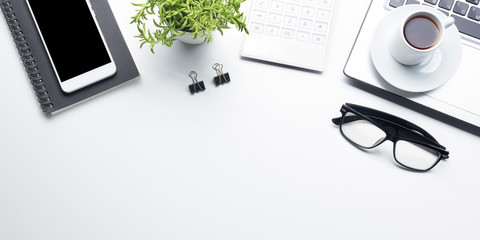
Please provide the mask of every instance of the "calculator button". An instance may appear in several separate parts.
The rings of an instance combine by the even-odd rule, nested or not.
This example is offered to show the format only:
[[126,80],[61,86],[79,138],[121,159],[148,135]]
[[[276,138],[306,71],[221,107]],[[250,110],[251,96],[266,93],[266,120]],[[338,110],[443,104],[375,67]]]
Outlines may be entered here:
[[284,7],[285,3],[284,5],[284,2],[278,1],[272,1],[271,8],[272,10],[277,11],[283,11]]
[[313,21],[308,19],[300,19],[299,22],[298,27],[302,29],[309,30],[312,28]]
[[328,10],[322,9],[318,9],[317,12],[316,16],[319,20],[320,19],[328,20],[330,15],[330,11]]
[[282,38],[291,39],[293,39],[295,35],[295,30],[288,28],[282,28],[281,33],[282,34],[280,34]]
[[252,22],[251,27],[252,31],[256,33],[263,33],[264,25],[265,24],[254,22]]
[[323,33],[327,32],[328,24],[329,23],[318,21],[316,21],[313,28],[314,30],[314,31],[318,32],[322,32]]
[[315,5],[317,0],[304,0],[303,2],[306,4],[311,5]]
[[265,11],[255,10],[253,14],[253,19],[259,21],[266,21],[266,19],[267,13]]
[[256,7],[266,9],[268,8],[268,5],[269,1],[267,0],[256,0],[255,5]]
[[295,27],[297,23],[297,18],[293,16],[285,16],[283,24],[286,26],[293,27]]
[[278,24],[281,23],[282,19],[282,15],[277,13],[270,13],[268,19],[269,22]]
[[296,37],[297,40],[301,42],[308,42],[310,37],[310,33],[301,31],[298,31]]
[[303,7],[302,8],[302,16],[307,17],[313,17],[315,13],[315,9],[313,7],[309,7],[305,6]]
[[288,3],[286,6],[286,13],[294,15],[298,15],[300,12],[300,6],[296,4]]
[[267,26],[266,29],[266,34],[272,36],[278,36],[279,34],[279,27],[275,26]]
[[313,34],[312,37],[312,43],[315,44],[321,45],[325,45],[326,41],[326,37],[325,35]]
[[332,1],[334,0],[319,0],[318,5],[319,7],[326,8],[331,8],[332,4]]

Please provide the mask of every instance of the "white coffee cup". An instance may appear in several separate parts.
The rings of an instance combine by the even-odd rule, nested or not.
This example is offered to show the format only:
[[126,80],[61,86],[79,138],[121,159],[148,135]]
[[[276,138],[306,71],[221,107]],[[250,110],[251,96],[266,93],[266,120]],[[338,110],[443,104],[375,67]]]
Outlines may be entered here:
[[416,65],[426,60],[430,56],[440,47],[443,42],[446,30],[448,27],[452,26],[455,20],[451,17],[446,17],[442,19],[432,12],[424,10],[418,10],[405,17],[392,35],[389,45],[389,49],[392,56],[400,63],[406,65]]

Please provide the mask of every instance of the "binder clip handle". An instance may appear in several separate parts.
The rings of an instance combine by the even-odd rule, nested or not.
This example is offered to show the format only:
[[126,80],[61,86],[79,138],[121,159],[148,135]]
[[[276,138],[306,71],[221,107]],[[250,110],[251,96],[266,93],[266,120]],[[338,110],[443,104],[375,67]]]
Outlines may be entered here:
[[198,81],[197,77],[198,75],[195,71],[191,71],[188,75],[192,80],[193,83],[189,85],[189,87],[191,94],[197,93],[201,91],[205,90],[205,86],[203,81]]
[[223,75],[223,64],[217,63],[215,63],[212,68],[216,71],[217,75],[218,76]]
[[217,76],[213,78],[216,85],[217,86],[218,86],[225,83],[230,82],[230,77],[228,73],[223,73],[223,64],[217,63],[215,63],[212,67],[216,72]]
[[190,71],[190,73],[188,75],[192,80],[193,83],[198,83],[197,76],[199,75],[194,71]]

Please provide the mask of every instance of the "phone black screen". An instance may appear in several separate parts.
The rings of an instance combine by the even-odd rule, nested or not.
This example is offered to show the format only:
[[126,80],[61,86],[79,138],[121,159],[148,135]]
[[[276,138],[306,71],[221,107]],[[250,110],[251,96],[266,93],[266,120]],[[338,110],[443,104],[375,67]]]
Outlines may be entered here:
[[91,70],[111,62],[111,60],[97,28],[89,8],[85,0],[70,0],[66,1],[54,0],[28,0],[33,13],[44,40],[61,81],[64,81]]

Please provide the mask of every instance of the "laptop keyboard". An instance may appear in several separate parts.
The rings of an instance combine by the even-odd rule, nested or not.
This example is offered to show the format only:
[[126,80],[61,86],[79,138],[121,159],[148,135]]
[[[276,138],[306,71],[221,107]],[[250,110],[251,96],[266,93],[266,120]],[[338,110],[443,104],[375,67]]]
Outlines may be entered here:
[[480,0],[466,0],[462,1],[458,0],[457,1],[453,0],[389,0],[389,7],[394,8],[409,4],[421,4],[433,7],[437,9],[446,15],[455,18],[455,23],[460,33],[464,34],[473,38],[480,41],[480,5],[479,7]]

